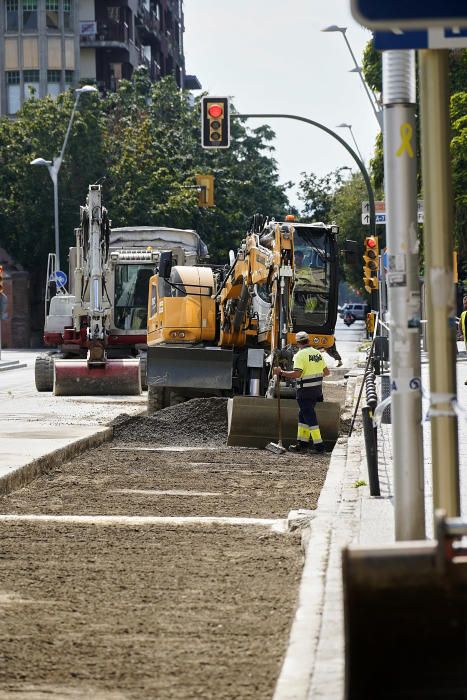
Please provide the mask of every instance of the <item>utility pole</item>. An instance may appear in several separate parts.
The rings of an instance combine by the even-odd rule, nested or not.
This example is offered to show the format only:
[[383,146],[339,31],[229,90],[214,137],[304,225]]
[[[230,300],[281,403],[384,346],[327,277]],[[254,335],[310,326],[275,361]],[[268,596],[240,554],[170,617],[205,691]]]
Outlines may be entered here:
[[387,275],[390,335],[392,443],[394,478],[395,522],[395,540],[425,539],[423,448],[421,391],[420,324],[420,297],[418,271],[417,204],[417,179],[415,107],[416,98],[415,75],[415,51],[396,50],[383,52],[383,89],[385,198],[387,215],[386,233],[389,262],[389,271]]
[[458,444],[458,421],[452,402],[456,400],[456,385],[455,324],[456,310],[453,277],[452,200],[449,143],[448,51],[439,49],[419,51],[421,126],[423,153],[422,170],[425,207],[424,239],[426,299],[431,401],[430,413],[431,419],[433,484],[433,509],[444,509],[448,516],[458,516],[460,511]]

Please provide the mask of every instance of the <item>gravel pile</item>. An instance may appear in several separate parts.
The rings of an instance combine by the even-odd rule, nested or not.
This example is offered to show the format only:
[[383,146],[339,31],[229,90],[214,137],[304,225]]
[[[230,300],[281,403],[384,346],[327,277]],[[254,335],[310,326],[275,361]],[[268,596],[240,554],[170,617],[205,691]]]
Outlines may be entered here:
[[172,445],[218,447],[225,446],[227,438],[227,399],[221,398],[195,398],[183,403],[161,410],[152,416],[144,417],[133,417],[123,422],[114,421],[114,440],[126,443],[138,443],[142,444],[168,446]]

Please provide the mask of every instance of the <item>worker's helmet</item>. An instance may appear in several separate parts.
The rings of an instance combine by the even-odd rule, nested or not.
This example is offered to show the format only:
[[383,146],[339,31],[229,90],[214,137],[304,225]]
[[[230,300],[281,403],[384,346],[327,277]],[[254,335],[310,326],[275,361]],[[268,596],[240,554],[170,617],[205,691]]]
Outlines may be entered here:
[[306,332],[302,331],[301,331],[297,333],[296,334],[296,342],[299,344],[303,344],[309,341],[309,336]]

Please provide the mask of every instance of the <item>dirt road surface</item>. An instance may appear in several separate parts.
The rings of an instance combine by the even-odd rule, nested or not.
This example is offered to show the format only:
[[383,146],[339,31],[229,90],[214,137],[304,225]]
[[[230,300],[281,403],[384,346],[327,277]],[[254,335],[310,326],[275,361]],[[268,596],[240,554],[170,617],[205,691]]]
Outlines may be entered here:
[[[302,566],[300,535],[284,531],[284,520],[292,508],[315,508],[329,463],[329,455],[274,455],[264,451],[225,447],[225,402],[216,399],[204,404],[194,401],[162,412],[155,418],[135,418],[116,425],[114,442],[91,451],[39,479],[22,490],[0,499],[0,617],[0,697],[7,699],[80,698],[115,700],[167,699],[264,700],[271,697],[284,654],[294,610]],[[140,516],[148,520],[130,521],[122,516]],[[338,386],[334,398],[343,395],[344,387]],[[114,520],[99,521],[99,516],[114,516]],[[53,517],[48,522],[37,518],[45,514]],[[229,516],[229,524],[214,519]],[[71,522],[59,518],[74,516]]]

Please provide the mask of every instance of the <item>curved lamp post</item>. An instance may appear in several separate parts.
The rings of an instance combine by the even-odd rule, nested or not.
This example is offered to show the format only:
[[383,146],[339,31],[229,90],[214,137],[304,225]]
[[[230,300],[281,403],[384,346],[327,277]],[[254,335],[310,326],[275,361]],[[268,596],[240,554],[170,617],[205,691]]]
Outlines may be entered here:
[[55,241],[56,268],[60,270],[60,251],[59,228],[58,191],[58,175],[63,159],[65,150],[71,129],[74,117],[81,94],[94,92],[98,92],[96,87],[89,85],[85,85],[75,91],[76,96],[62,147],[59,155],[52,161],[41,158],[37,158],[31,161],[29,165],[42,166],[47,166],[51,178],[53,183],[54,197],[54,219]]
[[375,106],[376,99],[373,93],[371,93],[367,84],[362,74],[362,69],[358,64],[355,55],[347,38],[346,34],[347,28],[345,27],[340,27],[336,25],[331,25],[321,30],[322,32],[331,33],[339,32],[343,37],[354,63],[354,67],[350,72],[358,73],[365,91],[370,102],[374,114],[381,129],[383,126],[383,116],[382,111],[377,109]]
[[242,118],[259,118],[263,119],[280,118],[290,119],[306,123],[316,127],[326,132],[340,143],[352,157],[359,169],[364,179],[367,191],[369,203],[370,231],[370,235],[376,235],[375,199],[368,172],[362,160],[347,142],[331,129],[320,123],[310,119],[296,115],[282,114],[238,114],[237,117]]
[[352,129],[352,125],[346,123],[342,123],[338,125],[336,125],[336,128],[347,128],[349,131],[355,146],[357,152],[359,156],[361,161],[364,162],[364,160],[361,153],[353,133]]

